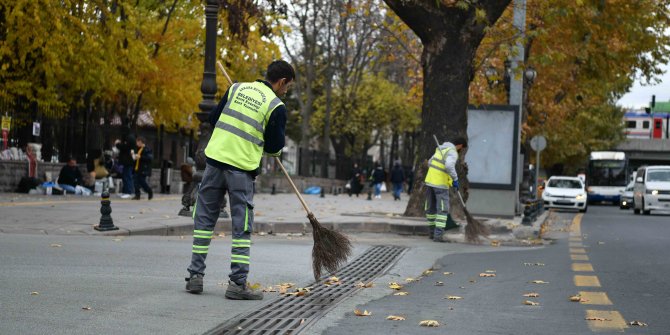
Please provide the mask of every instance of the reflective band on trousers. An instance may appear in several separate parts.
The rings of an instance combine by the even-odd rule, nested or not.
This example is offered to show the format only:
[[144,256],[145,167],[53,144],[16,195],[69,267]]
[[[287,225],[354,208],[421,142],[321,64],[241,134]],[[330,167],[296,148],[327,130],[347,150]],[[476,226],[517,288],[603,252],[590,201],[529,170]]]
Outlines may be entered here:
[[251,244],[251,242],[250,240],[242,239],[233,239],[232,242],[232,247],[246,248],[250,248]]
[[250,258],[249,256],[239,255],[233,255],[235,254],[231,255],[231,263],[237,263],[246,264],[250,264],[249,260]]
[[213,231],[199,230],[194,230],[193,235],[194,238],[198,238],[211,239],[213,234]]
[[192,245],[192,252],[195,253],[205,254],[208,253],[209,246]]

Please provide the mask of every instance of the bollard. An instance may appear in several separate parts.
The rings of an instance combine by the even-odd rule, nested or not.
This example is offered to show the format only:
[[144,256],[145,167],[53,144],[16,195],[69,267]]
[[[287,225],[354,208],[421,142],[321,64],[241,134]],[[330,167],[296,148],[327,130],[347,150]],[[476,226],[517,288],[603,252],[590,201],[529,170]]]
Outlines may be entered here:
[[370,200],[371,202],[372,198],[372,192],[370,189],[367,194],[368,196],[367,195],[367,200]]
[[525,202],[527,203],[524,206],[524,215],[522,219],[522,224],[525,225],[530,225],[532,224],[531,215],[531,211],[529,202]]
[[274,184],[272,184],[271,195],[276,195],[276,185]]
[[101,208],[100,210],[101,216],[99,224],[94,226],[94,230],[103,231],[118,230],[118,227],[114,226],[113,221],[111,215],[110,215],[112,211],[111,206],[111,202],[109,199],[109,193],[106,191],[101,194]]
[[323,186],[321,189],[320,196],[321,198],[325,198],[325,191]]

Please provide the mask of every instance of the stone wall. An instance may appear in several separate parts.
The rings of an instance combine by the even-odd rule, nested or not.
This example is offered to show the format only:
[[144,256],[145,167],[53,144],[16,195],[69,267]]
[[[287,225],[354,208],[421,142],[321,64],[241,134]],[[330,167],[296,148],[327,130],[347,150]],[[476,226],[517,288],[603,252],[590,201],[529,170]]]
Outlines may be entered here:
[[[0,192],[15,192],[21,178],[27,175],[28,161],[0,161]],[[56,180],[62,167],[66,163],[54,163],[38,162],[37,171],[38,180],[44,181],[47,172],[51,172],[52,180]],[[181,178],[180,171],[172,169],[170,193],[177,194],[181,191]],[[148,180],[155,193],[160,193],[160,169],[153,169],[152,177]],[[82,175],[86,173],[86,168],[84,163],[79,165]]]

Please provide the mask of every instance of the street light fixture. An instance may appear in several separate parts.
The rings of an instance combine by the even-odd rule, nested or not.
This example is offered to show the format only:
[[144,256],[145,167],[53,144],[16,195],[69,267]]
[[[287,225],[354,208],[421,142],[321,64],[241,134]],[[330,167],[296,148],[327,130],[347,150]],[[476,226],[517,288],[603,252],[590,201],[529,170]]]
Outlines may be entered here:
[[528,85],[532,85],[537,76],[537,72],[536,71],[532,66],[528,66],[524,72],[524,76],[528,84]]

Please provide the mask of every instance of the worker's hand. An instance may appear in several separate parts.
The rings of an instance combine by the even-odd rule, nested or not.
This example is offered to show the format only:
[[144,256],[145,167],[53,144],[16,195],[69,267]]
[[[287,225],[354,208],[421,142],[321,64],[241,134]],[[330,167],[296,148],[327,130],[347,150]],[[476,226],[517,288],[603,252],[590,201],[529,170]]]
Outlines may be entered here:
[[454,180],[452,185],[454,189],[455,188],[457,191],[459,188],[459,184],[458,180]]

